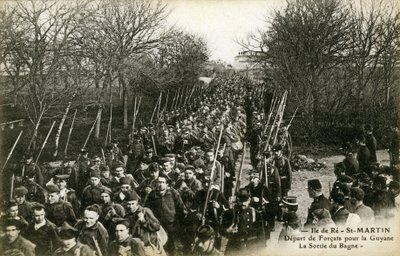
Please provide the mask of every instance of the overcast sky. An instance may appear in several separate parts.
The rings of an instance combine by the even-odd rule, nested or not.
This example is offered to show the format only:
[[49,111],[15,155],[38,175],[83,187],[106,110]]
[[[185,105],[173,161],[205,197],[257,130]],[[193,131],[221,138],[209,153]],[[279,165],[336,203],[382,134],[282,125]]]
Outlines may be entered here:
[[220,59],[228,63],[233,63],[233,58],[241,49],[239,45],[234,40],[244,38],[251,32],[253,32],[265,24],[265,19],[272,10],[283,8],[285,0],[166,0],[169,4],[172,10],[169,19],[171,23],[188,31],[193,32],[202,36],[206,39],[211,52],[211,59],[215,60]]

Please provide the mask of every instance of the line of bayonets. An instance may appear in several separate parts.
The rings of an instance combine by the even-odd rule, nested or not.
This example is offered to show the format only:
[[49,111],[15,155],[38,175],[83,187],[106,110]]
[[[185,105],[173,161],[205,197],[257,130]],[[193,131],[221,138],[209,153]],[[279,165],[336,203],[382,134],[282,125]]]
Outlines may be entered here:
[[[175,94],[170,107],[171,110],[176,110],[177,108],[186,106],[192,99],[200,96],[203,92],[204,88],[197,84],[191,88],[188,87],[184,88],[178,88]],[[168,100],[169,96],[169,91],[168,89],[164,105],[160,113],[163,91],[161,91],[149,122],[152,123],[156,109],[157,109],[157,124],[158,124],[161,116],[167,109],[169,104]],[[113,107],[112,100],[110,103],[110,114],[104,146],[111,142],[112,136],[112,127]],[[132,126],[132,136],[134,131],[137,118],[141,104],[142,97],[135,97],[134,102],[134,106]],[[63,154],[64,158],[67,154],[68,148],[75,122],[77,113],[77,108],[75,110],[68,134],[66,143]],[[23,133],[23,130],[21,130],[10,151],[1,169],[1,174],[4,171]],[[53,122],[49,130],[37,156],[34,163],[37,164],[44,148],[54,128],[56,121]],[[98,114],[89,131],[88,135],[83,143],[82,148],[86,148],[88,142],[94,130],[96,123],[100,119],[100,115]],[[13,173],[12,177],[10,198],[12,198],[14,180],[15,178]],[[105,161],[104,152],[102,149],[103,161]],[[154,137],[153,138],[153,146],[155,151],[155,146]],[[22,171],[22,176],[24,176],[25,168]]]

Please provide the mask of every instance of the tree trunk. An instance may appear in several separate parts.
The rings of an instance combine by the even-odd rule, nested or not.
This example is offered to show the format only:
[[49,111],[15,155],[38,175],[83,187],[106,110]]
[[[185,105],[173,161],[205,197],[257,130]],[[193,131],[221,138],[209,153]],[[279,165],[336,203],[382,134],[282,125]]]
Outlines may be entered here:
[[55,138],[55,150],[53,154],[53,157],[57,157],[58,154],[59,142],[60,137],[63,126],[67,116],[72,103],[73,102],[69,102],[64,114],[60,122]]
[[34,130],[30,141],[27,147],[27,151],[30,151],[32,147],[34,151],[36,148],[36,138],[38,133],[38,129],[43,115],[44,113],[44,111],[42,111],[38,119],[35,124]]
[[119,82],[122,89],[123,103],[123,127],[124,129],[128,129],[128,93],[127,86],[121,74],[119,77]]
[[100,132],[101,126],[101,114],[102,116],[103,107],[104,106],[100,105],[97,113],[97,118],[96,116],[97,120],[95,130],[95,138],[98,139],[99,139]]

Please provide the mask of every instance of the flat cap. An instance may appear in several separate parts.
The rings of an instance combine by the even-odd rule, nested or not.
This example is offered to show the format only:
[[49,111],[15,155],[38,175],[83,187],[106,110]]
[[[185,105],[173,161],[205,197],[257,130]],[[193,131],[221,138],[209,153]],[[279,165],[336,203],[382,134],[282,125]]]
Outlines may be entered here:
[[78,233],[78,230],[73,227],[66,222],[65,221],[59,229],[59,237],[63,240],[68,240],[77,237]]
[[55,185],[51,184],[50,184],[46,186],[46,190],[47,190],[49,194],[52,193],[59,193],[60,191],[59,187]]
[[312,180],[308,180],[307,183],[307,188],[310,189],[314,190],[321,189],[322,187],[321,183],[320,183],[319,179],[310,179]]
[[205,241],[211,238],[215,233],[213,229],[210,225],[203,225],[199,227],[196,232],[196,236],[202,241]]
[[14,190],[15,195],[18,196],[23,196],[29,193],[28,192],[28,191],[26,187],[22,186],[18,187]]
[[125,200],[127,201],[140,200],[140,197],[135,191],[131,190],[133,191],[129,191],[124,194],[126,195]]

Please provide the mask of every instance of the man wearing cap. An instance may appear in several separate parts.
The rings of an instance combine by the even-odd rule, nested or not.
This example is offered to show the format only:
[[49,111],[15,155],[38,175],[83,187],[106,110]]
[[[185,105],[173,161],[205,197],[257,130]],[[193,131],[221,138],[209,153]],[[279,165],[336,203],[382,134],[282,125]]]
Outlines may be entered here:
[[[123,206],[119,204],[112,201],[112,193],[111,189],[105,187],[101,193],[101,198],[102,202],[100,205],[101,209],[101,213],[99,219],[99,220],[104,226],[108,231],[113,230],[114,226],[112,224],[112,219],[117,217],[121,217],[122,218],[125,214],[125,210]],[[112,239],[114,238],[113,233],[112,231],[110,234],[110,238]]]
[[280,144],[276,144],[272,147],[272,151],[274,156],[274,165],[277,169],[278,170],[281,181],[281,186],[282,196],[287,196],[289,191],[290,191],[292,182],[292,170],[291,165],[289,159],[282,155],[282,145]]
[[202,225],[197,229],[196,234],[194,245],[193,253],[194,255],[209,256],[215,256],[224,255],[220,251],[216,249],[215,244],[215,233],[213,229],[210,225]]
[[130,188],[134,189],[138,187],[138,184],[136,180],[129,174],[125,174],[125,166],[123,162],[118,162],[114,167],[114,174],[112,180],[111,178],[110,187],[111,189],[114,193],[118,191],[122,185],[122,179],[121,181],[122,178],[124,182],[128,181],[128,184],[132,187]]
[[138,194],[134,191],[128,191],[125,205],[127,214],[123,217],[128,220],[129,224],[128,226],[130,234],[134,237],[138,238],[143,242],[144,246],[157,245],[158,243],[157,237],[157,233],[160,229],[160,223],[158,219],[154,215],[151,209],[141,206],[140,202],[140,198]]
[[347,142],[343,144],[341,149],[345,158],[344,158],[342,162],[344,166],[344,170],[346,175],[353,177],[355,177],[359,172],[359,163],[357,159],[355,157],[352,151],[352,147],[350,143],[348,142]]
[[139,162],[144,156],[145,150],[144,146],[140,137],[141,136],[135,135],[137,136],[134,135],[132,142],[128,147],[128,151],[127,156],[128,156],[127,161],[127,173],[131,173],[138,168]]
[[41,186],[43,187],[44,185],[44,178],[41,170],[37,164],[33,161],[33,156],[32,154],[28,154],[25,160],[25,163],[23,167],[25,175],[25,177],[30,177],[34,176],[35,177],[35,181]]
[[257,169],[261,174],[262,179],[261,184],[267,184],[268,194],[268,199],[269,203],[265,205],[265,209],[267,225],[266,230],[266,238],[269,239],[269,235],[275,228],[275,221],[276,217],[280,215],[280,210],[279,205],[281,201],[282,195],[282,191],[280,174],[276,167],[273,164],[273,157],[266,151],[264,158],[264,160],[259,162]]
[[16,249],[22,252],[26,256],[35,256],[35,244],[26,239],[20,234],[21,230],[21,225],[19,220],[13,219],[8,219],[1,223],[3,232],[6,234],[2,238],[0,244],[0,252],[6,253],[6,251]]
[[187,165],[185,168],[185,174],[184,172],[185,181],[188,186],[189,189],[195,193],[203,189],[201,181],[196,178],[195,174],[195,170],[194,166],[190,165]]
[[109,187],[111,183],[112,178],[110,170],[110,167],[106,165],[101,165],[100,168],[100,178],[101,184],[107,187]]
[[36,202],[44,204],[46,201],[47,195],[45,189],[42,188],[36,181],[36,177],[34,173],[30,172],[29,172],[25,174],[25,179],[23,182],[23,186],[27,187],[28,192],[26,195],[26,200],[30,202]]
[[362,225],[369,226],[373,224],[374,222],[374,211],[369,207],[363,204],[364,195],[364,191],[360,188],[351,188],[351,201],[355,207],[354,209],[354,213],[360,216],[361,222]]
[[211,177],[210,178],[211,184],[214,185],[220,189],[222,188],[221,178],[225,176],[222,173],[222,167],[219,161],[215,159],[215,167],[213,172],[213,176],[211,178],[213,164],[215,156],[214,153],[214,149],[208,149],[205,156],[205,162],[204,160],[205,166],[205,176]]
[[[249,190],[251,195],[251,206],[258,211],[263,219],[264,224],[268,219],[270,223],[275,222],[275,217],[276,213],[271,210],[273,210],[269,203],[274,200],[270,196],[269,192],[267,188],[264,183],[260,182],[259,173],[253,170],[249,170],[250,182],[245,188]],[[272,229],[269,229],[265,231],[266,233],[266,239],[270,239],[270,233]],[[274,216],[273,221],[271,216]]]
[[121,220],[116,223],[115,231],[115,235],[116,239],[111,242],[109,247],[108,256],[118,256],[122,255],[131,256],[145,256],[146,254],[144,248],[143,242],[138,238],[134,238],[130,235],[129,228],[129,222],[125,220]]
[[85,208],[83,215],[83,219],[78,221],[74,227],[78,230],[79,234],[77,238],[79,242],[87,245],[98,254],[101,252],[102,255],[107,255],[108,248],[109,236],[107,231],[104,227],[98,220],[100,216],[100,206],[96,204],[89,206]]
[[120,183],[120,187],[119,190],[114,193],[113,194],[113,201],[122,205],[125,203],[126,193],[127,192],[132,190],[131,181],[128,177],[123,177],[119,179]]
[[163,176],[167,178],[169,182],[172,187],[174,186],[179,177],[179,173],[176,172],[173,167],[174,167],[173,163],[171,160],[171,158],[166,157],[162,159],[163,162],[162,167],[162,171],[161,176]]
[[25,219],[25,218],[19,215],[18,206],[17,202],[13,201],[8,201],[5,205],[6,210],[6,214],[1,216],[0,219],[0,221],[4,221],[8,219],[12,219],[19,220],[20,222],[20,229],[24,234],[28,226],[28,222]]
[[114,162],[119,161],[124,162],[123,154],[122,150],[118,147],[118,141],[115,139],[113,139],[111,143],[111,152],[113,155],[113,160]]
[[92,169],[90,173],[90,185],[86,186],[83,191],[82,194],[81,205],[82,209],[83,209],[90,205],[95,204],[99,204],[102,202],[101,199],[101,193],[106,187],[101,184],[100,179],[100,170],[98,169]]
[[377,146],[377,141],[374,135],[373,134],[373,127],[369,124],[368,124],[364,126],[365,144],[366,146],[370,152],[370,160],[369,158],[370,163],[375,163],[379,162],[377,160],[376,150]]
[[147,195],[152,191],[156,189],[157,185],[157,180],[160,175],[160,169],[158,163],[152,163],[149,167],[148,172],[149,170],[150,177],[144,180],[139,186],[137,190],[140,195],[140,196],[144,198]]
[[158,219],[168,235],[168,240],[165,246],[166,252],[173,255],[175,251],[175,234],[178,220],[182,220],[184,216],[184,205],[182,200],[178,192],[174,189],[169,187],[167,183],[167,178],[159,176],[157,180],[157,185],[156,190],[151,191],[148,197],[148,199],[145,205],[149,207],[153,212],[157,219]]
[[57,175],[53,178],[55,183],[58,187],[60,191],[60,198],[61,200],[69,202],[73,207],[75,213],[79,213],[81,204],[80,200],[78,200],[75,190],[68,188],[69,175],[64,174],[62,175]]
[[251,200],[251,195],[249,190],[244,188],[240,188],[237,194],[238,203],[234,207],[234,208],[224,213],[221,226],[223,234],[228,238],[228,241],[225,252],[226,255],[243,255],[246,250],[256,250],[265,247],[263,240],[261,220],[261,216],[254,208],[250,206]]
[[155,156],[152,148],[151,147],[147,147],[149,148],[146,148],[145,153],[143,157],[143,159],[146,159],[144,160],[150,163],[158,161],[157,160],[157,156]]
[[72,225],[76,224],[76,216],[73,209],[72,205],[68,202],[61,200],[60,195],[60,191],[58,187],[54,185],[47,185],[48,197],[48,203],[46,203],[45,208],[47,214],[47,218],[53,223],[59,227],[66,221]]
[[64,223],[62,227],[60,228],[59,232],[59,236],[61,240],[61,247],[60,247],[55,251],[53,255],[56,256],[92,256],[94,255],[94,251],[88,246],[79,242],[76,238],[78,235],[78,230],[74,228],[67,223]]
[[392,210],[395,207],[389,191],[387,191],[386,180],[386,178],[382,176],[378,176],[374,178],[373,183],[373,188],[375,192],[373,194],[371,200],[371,208],[373,209],[375,216],[375,220],[378,221],[389,218]]
[[23,217],[28,221],[30,221],[32,217],[31,213],[32,203],[27,201],[26,198],[27,193],[28,195],[28,191],[26,187],[22,186],[19,187],[14,190],[14,198],[15,200],[18,204],[18,208],[19,214]]
[[169,132],[169,130],[164,128],[161,134],[158,136],[157,137],[158,153],[162,155],[168,153],[172,152],[175,141],[175,136]]
[[[201,190],[195,194],[195,199],[193,205],[193,209],[196,209],[199,219],[204,218],[204,223],[209,225],[214,228],[215,234],[215,246],[217,249],[221,249],[221,245],[222,239],[220,232],[220,223],[221,217],[224,211],[229,208],[229,203],[222,192],[218,189],[213,186],[209,187],[207,183],[205,185],[205,189]],[[202,216],[204,209],[205,203],[206,207],[205,216]],[[209,197],[207,199],[207,193],[207,189],[209,189]]]
[[140,163],[139,168],[132,173],[133,178],[138,182],[138,184],[142,183],[147,177],[148,179],[150,175],[149,174],[148,168],[152,161],[146,158],[142,158],[140,161]]
[[357,136],[356,140],[359,147],[357,154],[357,159],[359,163],[360,171],[361,172],[365,172],[368,174],[370,174],[370,157],[371,155],[369,149],[367,148],[364,135],[360,135],[358,136]]
[[84,148],[80,149],[80,153],[76,162],[76,168],[72,168],[69,183],[71,188],[72,188],[80,195],[87,184],[89,173],[90,160],[88,156],[88,151]]
[[43,205],[37,204],[32,208],[33,216],[33,221],[31,221],[28,227],[26,234],[26,238],[32,242],[36,245],[35,251],[37,255],[51,255],[58,246],[60,242],[57,231],[57,226],[53,223],[49,221],[46,217],[45,209]]
[[313,203],[312,201],[311,205],[308,210],[308,214],[307,219],[305,224],[305,227],[310,227],[314,225],[313,222],[314,218],[312,213],[317,209],[321,209],[324,208],[328,210],[329,212],[331,209],[331,204],[327,198],[323,195],[322,190],[322,186],[319,180],[317,179],[310,179],[312,180],[308,180],[307,184],[308,184],[307,188],[308,192],[310,198],[313,198]]

